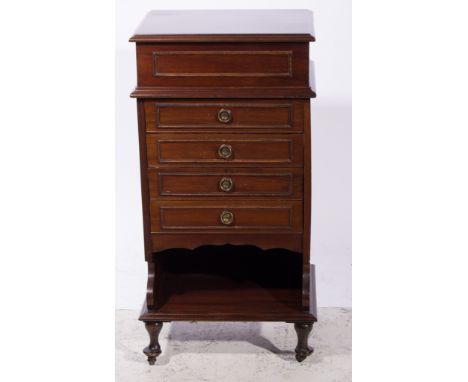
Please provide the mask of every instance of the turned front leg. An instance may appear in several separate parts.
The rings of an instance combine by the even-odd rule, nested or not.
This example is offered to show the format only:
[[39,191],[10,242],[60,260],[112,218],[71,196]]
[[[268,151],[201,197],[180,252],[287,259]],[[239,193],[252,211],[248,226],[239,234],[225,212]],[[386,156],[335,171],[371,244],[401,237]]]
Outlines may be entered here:
[[150,344],[143,350],[144,354],[148,357],[148,361],[150,365],[154,365],[157,357],[161,352],[161,348],[159,342],[159,334],[162,328],[163,324],[162,322],[145,322],[145,327],[150,337]]
[[295,349],[296,357],[296,361],[301,362],[315,350],[308,346],[308,338],[313,326],[312,322],[308,323],[295,323],[294,326],[298,339],[298,343]]

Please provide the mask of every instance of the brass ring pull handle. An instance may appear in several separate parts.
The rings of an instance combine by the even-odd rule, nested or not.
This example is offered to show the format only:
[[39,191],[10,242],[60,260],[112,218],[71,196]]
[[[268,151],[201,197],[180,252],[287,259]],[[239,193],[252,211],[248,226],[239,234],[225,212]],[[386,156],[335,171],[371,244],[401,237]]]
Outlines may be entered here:
[[230,225],[232,224],[234,220],[234,216],[232,212],[228,211],[222,211],[220,215],[220,220],[223,225]]
[[232,120],[232,114],[231,110],[227,109],[220,109],[217,115],[218,121],[222,123],[230,123]]
[[232,191],[234,184],[233,180],[231,178],[223,177],[219,182],[219,189],[220,187],[221,191],[228,192]]
[[233,150],[231,146],[227,144],[221,144],[218,149],[218,153],[219,157],[224,158],[222,159],[227,159],[231,157],[233,153]]

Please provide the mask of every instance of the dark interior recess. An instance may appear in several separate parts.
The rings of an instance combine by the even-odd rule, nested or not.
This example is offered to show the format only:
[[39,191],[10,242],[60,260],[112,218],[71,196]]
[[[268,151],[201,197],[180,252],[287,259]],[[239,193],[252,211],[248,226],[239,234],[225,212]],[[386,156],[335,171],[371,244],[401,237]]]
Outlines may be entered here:
[[255,310],[259,312],[272,311],[301,310],[302,264],[302,254],[282,249],[273,249],[265,250],[252,246],[243,246],[225,245],[223,246],[203,246],[193,250],[183,249],[170,249],[154,254],[154,261],[159,264],[160,284],[158,310],[162,312],[194,313],[208,311],[241,313],[247,310]]

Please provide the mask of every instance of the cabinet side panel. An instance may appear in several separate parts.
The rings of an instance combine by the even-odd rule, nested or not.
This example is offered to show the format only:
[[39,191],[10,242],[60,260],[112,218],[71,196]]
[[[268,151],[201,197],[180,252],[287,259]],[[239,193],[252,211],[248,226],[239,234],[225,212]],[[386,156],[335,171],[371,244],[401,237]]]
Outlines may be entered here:
[[304,133],[303,138],[304,156],[303,160],[304,170],[304,189],[303,212],[303,280],[302,305],[304,310],[308,310],[310,305],[310,251],[311,199],[311,137],[310,114],[310,100],[307,100],[304,104]]
[[141,191],[142,203],[143,228],[144,236],[144,240],[145,260],[150,262],[152,248],[150,224],[149,193],[149,188],[147,176],[147,169],[148,167],[146,145],[146,133],[144,104],[143,100],[138,99],[137,102],[138,122],[139,142],[140,168]]

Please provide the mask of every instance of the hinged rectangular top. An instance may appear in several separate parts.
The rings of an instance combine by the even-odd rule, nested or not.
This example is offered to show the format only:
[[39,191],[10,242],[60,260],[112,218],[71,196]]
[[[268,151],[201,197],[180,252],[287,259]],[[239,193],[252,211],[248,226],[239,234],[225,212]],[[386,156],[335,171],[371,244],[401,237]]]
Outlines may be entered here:
[[152,11],[146,15],[130,40],[134,42],[173,42],[178,41],[182,42],[199,41],[258,41],[269,42],[292,41],[315,41],[313,26],[313,13],[308,10],[194,10],[172,11],[166,10],[162,11]]

